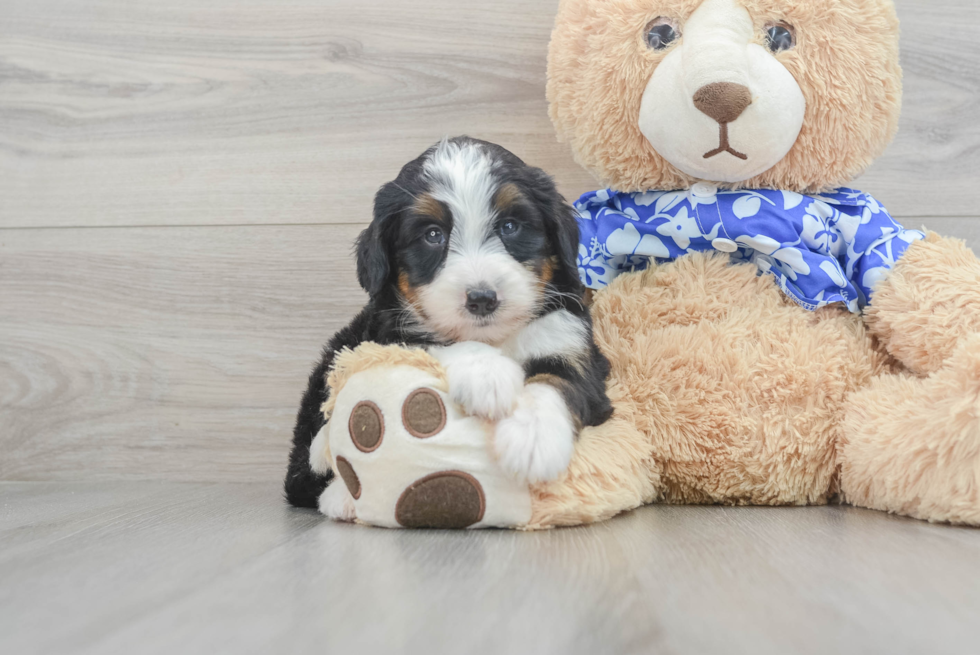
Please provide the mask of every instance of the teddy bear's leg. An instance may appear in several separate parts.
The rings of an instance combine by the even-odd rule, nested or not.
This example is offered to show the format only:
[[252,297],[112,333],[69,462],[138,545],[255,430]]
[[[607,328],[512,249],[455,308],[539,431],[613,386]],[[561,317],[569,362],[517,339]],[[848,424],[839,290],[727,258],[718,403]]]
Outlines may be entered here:
[[961,240],[945,238],[930,232],[926,239],[912,244],[895,266],[893,270],[876,288],[870,305],[865,312],[866,321],[872,334],[878,337],[888,352],[916,374],[923,375],[938,371],[969,335],[980,334],[980,262]]
[[839,445],[840,479],[841,492],[847,501],[856,505],[893,512],[931,521],[943,521],[980,526],[980,333],[959,337],[959,345],[943,368],[924,378],[907,375],[888,375],[874,379],[869,386],[848,396],[843,423],[843,437]]

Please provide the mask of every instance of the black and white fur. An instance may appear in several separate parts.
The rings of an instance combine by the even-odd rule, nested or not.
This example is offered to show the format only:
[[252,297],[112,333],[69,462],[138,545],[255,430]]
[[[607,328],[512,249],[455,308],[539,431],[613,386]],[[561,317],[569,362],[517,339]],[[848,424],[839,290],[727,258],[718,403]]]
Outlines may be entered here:
[[423,346],[446,366],[451,397],[469,413],[497,421],[494,444],[501,467],[529,483],[553,479],[567,468],[579,429],[603,423],[613,413],[604,389],[610,366],[593,341],[592,325],[577,270],[578,231],[573,209],[559,195],[550,177],[497,145],[462,137],[438,143],[402,169],[398,177],[377,192],[373,221],[357,241],[358,280],[369,295],[369,303],[353,321],[330,340],[312,374],[299,411],[285,484],[286,499],[295,506],[313,507],[333,476],[326,462],[310,460],[310,444],[327,420],[319,411],[327,395],[325,379],[336,352],[366,342]]

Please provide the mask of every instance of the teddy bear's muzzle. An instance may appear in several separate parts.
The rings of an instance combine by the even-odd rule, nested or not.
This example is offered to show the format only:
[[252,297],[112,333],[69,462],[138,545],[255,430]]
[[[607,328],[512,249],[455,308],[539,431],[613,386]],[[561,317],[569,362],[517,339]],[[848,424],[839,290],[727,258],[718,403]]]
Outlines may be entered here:
[[665,56],[653,73],[641,102],[639,129],[661,157],[688,176],[713,182],[736,183],[763,173],[783,159],[795,143],[803,124],[806,102],[799,85],[791,73],[771,51],[758,43],[760,37],[755,22],[746,9],[734,0],[705,0],[680,28],[683,37]]

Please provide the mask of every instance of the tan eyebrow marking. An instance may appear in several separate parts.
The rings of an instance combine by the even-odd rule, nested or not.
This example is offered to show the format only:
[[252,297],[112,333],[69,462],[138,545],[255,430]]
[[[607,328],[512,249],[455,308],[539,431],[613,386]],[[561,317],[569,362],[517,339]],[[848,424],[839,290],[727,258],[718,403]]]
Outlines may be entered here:
[[426,193],[419,196],[413,205],[414,209],[418,214],[430,217],[437,222],[445,224],[447,221],[443,205],[431,195]]
[[504,212],[523,198],[523,195],[518,187],[512,183],[506,183],[500,187],[494,196],[493,201],[494,207],[500,212]]

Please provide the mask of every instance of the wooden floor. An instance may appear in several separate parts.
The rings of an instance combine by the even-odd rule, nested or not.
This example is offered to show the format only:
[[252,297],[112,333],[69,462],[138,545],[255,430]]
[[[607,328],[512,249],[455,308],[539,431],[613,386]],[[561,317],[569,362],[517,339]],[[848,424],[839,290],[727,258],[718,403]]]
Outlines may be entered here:
[[976,653],[980,638],[980,543],[975,530],[932,525],[864,510],[840,507],[791,509],[695,507],[648,507],[598,526],[540,533],[395,531],[322,522],[313,512],[290,511],[278,500],[276,486],[262,483],[55,483],[0,483],[0,652],[13,654],[90,652],[183,654],[242,653],[517,653],[566,655],[625,652],[758,654],[817,653]]
[[[407,161],[442,136],[466,133],[499,143],[554,174],[568,198],[595,186],[553,136],[544,95],[546,46],[558,0],[419,0],[0,0],[0,652],[373,652],[371,645],[421,652],[980,652],[980,533],[907,521],[847,508],[788,510],[649,508],[602,526],[540,534],[399,533],[325,524],[310,513],[286,510],[277,495],[296,407],[318,347],[363,303],[350,256],[350,242],[369,219],[372,193]],[[907,104],[895,145],[856,186],[876,195],[908,227],[924,225],[980,246],[980,4],[974,0],[900,0]]]

